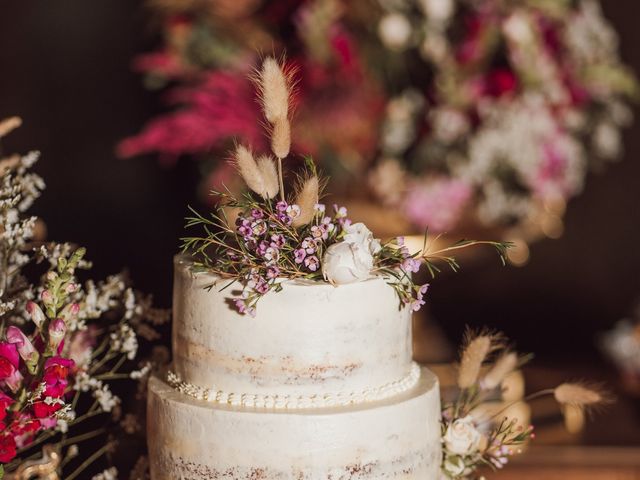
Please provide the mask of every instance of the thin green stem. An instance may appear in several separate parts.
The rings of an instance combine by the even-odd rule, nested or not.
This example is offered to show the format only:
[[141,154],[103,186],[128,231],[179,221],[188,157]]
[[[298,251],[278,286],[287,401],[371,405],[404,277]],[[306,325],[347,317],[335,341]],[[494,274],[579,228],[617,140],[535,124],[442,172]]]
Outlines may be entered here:
[[73,480],[76,478],[86,469],[99,458],[107,452],[111,448],[110,444],[106,444],[94,453],[89,457],[75,470],[64,480]]

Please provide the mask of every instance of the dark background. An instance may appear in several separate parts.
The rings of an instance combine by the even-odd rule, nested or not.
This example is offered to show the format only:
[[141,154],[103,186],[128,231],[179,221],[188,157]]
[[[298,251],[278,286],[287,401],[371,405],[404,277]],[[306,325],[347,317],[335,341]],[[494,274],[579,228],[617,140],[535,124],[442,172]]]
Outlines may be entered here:
[[[151,49],[157,40],[141,2],[130,0],[3,0],[0,10],[0,117],[15,115],[23,117],[25,125],[5,140],[6,151],[41,150],[43,157],[37,168],[49,186],[33,212],[45,218],[51,239],[72,241],[87,246],[96,278],[128,268],[138,289],[154,293],[158,305],[169,306],[171,297],[171,259],[177,248],[187,204],[196,202],[197,165],[185,159],[174,168],[164,168],[152,157],[123,161],[115,158],[114,146],[118,140],[137,131],[159,108],[158,96],[143,89],[141,78],[129,70],[133,55]],[[627,151],[623,162],[611,165],[604,174],[589,176],[585,193],[570,203],[566,217],[566,233],[560,240],[545,240],[533,245],[531,261],[525,268],[501,267],[497,260],[484,262],[433,283],[430,295],[431,310],[454,342],[458,340],[465,324],[493,326],[506,332],[521,349],[535,351],[541,359],[567,358],[572,360],[595,357],[594,336],[631,312],[640,292],[640,127],[640,121],[625,133]],[[640,7],[634,0],[606,0],[604,10],[620,32],[623,58],[640,72],[638,14]]]

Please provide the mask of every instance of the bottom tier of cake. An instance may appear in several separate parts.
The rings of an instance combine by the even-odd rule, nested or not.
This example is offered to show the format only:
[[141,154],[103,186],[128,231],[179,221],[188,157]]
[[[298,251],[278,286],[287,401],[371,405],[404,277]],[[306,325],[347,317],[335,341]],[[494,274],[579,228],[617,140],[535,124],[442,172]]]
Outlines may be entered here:
[[440,404],[438,380],[432,373],[423,368],[420,382],[411,390],[387,400],[345,407],[302,410],[275,410],[253,409],[213,404],[191,398],[176,391],[159,378],[151,378],[149,385],[148,416],[148,438],[152,480],[257,479],[327,480],[368,479],[409,479],[434,480],[438,478],[441,453],[440,434]]

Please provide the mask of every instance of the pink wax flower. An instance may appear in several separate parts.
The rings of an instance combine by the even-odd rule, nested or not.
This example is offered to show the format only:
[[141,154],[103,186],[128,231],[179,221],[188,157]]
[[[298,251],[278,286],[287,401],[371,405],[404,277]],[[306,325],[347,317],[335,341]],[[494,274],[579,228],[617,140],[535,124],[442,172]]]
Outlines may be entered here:
[[403,207],[405,214],[410,221],[421,228],[428,228],[435,232],[443,232],[455,226],[472,194],[472,188],[464,181],[442,177],[429,179],[423,182],[416,182],[409,189],[403,203]]
[[20,356],[26,364],[32,374],[36,372],[35,371],[39,357],[39,353],[35,349],[29,338],[25,336],[23,332],[18,328],[14,326],[9,326],[6,333],[6,338],[8,342],[15,345]]

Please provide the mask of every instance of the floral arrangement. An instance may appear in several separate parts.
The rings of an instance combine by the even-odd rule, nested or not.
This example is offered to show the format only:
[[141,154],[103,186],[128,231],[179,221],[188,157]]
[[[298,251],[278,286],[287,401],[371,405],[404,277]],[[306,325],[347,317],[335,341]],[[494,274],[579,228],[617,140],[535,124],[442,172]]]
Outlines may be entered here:
[[[202,226],[207,235],[183,238],[183,249],[201,258],[198,266],[225,278],[242,281],[243,291],[234,303],[240,313],[254,315],[257,301],[269,291],[282,289],[282,278],[327,282],[337,285],[363,281],[375,275],[383,275],[396,290],[402,305],[409,305],[416,312],[425,302],[423,298],[429,285],[416,285],[411,276],[425,262],[432,273],[437,271],[436,260],[444,261],[456,270],[458,264],[449,254],[454,250],[480,244],[491,244],[498,250],[503,259],[508,245],[496,242],[464,241],[442,250],[430,252],[427,243],[420,252],[411,253],[399,237],[382,244],[363,223],[351,223],[344,207],[334,206],[330,212],[319,202],[323,184],[310,157],[306,158],[306,171],[300,175],[292,199],[288,200],[284,192],[283,161],[289,156],[291,146],[290,103],[292,80],[274,58],[266,58],[256,76],[263,113],[269,127],[271,154],[256,157],[248,147],[238,144],[233,155],[235,165],[250,191],[238,199],[231,192],[213,192],[218,198],[219,210],[208,218],[193,210],[194,216],[188,219],[187,227]],[[228,210],[236,212],[235,220],[229,219]]]
[[535,436],[533,426],[521,425],[516,418],[509,418],[508,409],[517,402],[528,402],[544,396],[553,396],[560,405],[586,409],[601,406],[610,401],[609,395],[598,388],[578,383],[564,383],[554,388],[540,391],[495,410],[483,408],[483,404],[500,393],[504,380],[508,375],[528,361],[529,356],[522,356],[508,347],[508,343],[502,335],[484,332],[478,334],[467,332],[461,353],[457,377],[458,394],[452,402],[443,404],[442,417],[442,439],[443,449],[441,470],[443,479],[469,479],[480,468],[502,469],[508,462],[510,456],[520,452],[523,445]]
[[[134,416],[122,414],[119,397],[112,391],[115,381],[123,379],[144,379],[152,366],[149,362],[135,363],[140,339],[156,340],[159,334],[154,328],[168,321],[168,313],[151,308],[151,299],[132,290],[124,275],[117,275],[100,282],[89,280],[81,284],[77,273],[92,266],[85,258],[85,250],[68,244],[46,243],[34,238],[39,219],[25,214],[44,189],[44,181],[31,169],[39,157],[36,151],[23,156],[14,155],[0,159],[0,476],[29,475],[30,463],[37,462],[40,473],[56,478],[64,472],[66,479],[87,478],[88,468],[104,456],[114,453],[118,431],[133,431]],[[11,118],[0,123],[0,138],[21,124],[19,119]],[[92,478],[99,479],[117,478],[116,470],[112,467]],[[98,449],[80,454],[81,445],[99,445]],[[41,448],[44,453],[43,460],[38,460]]]
[[417,227],[443,232],[465,223],[506,226],[531,219],[543,210],[561,214],[567,200],[581,192],[587,171],[619,156],[621,149],[621,129],[633,120],[627,102],[638,97],[637,80],[619,58],[617,34],[603,16],[597,0],[524,1],[490,0],[403,0],[264,2],[257,0],[194,2],[166,0],[151,3],[164,28],[165,40],[159,51],[138,57],[134,67],[146,74],[148,85],[162,88],[173,84],[166,98],[172,111],[151,121],[138,136],[122,141],[118,152],[124,157],[158,151],[166,162],[186,153],[205,159],[206,187],[231,183],[229,166],[215,162],[216,154],[234,136],[263,147],[260,130],[253,121],[257,108],[246,75],[257,62],[255,51],[286,51],[291,65],[303,72],[299,93],[297,147],[314,155],[333,178],[335,192],[367,177],[371,195],[383,204],[403,213]]

